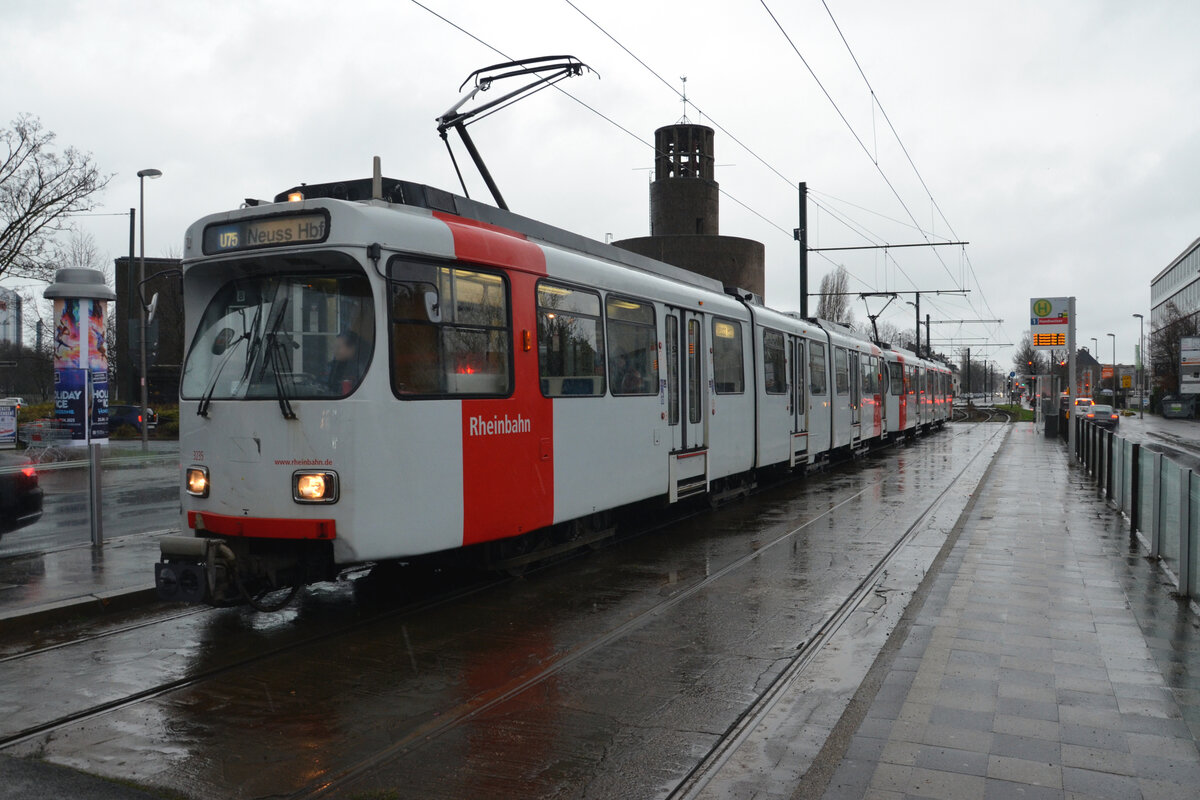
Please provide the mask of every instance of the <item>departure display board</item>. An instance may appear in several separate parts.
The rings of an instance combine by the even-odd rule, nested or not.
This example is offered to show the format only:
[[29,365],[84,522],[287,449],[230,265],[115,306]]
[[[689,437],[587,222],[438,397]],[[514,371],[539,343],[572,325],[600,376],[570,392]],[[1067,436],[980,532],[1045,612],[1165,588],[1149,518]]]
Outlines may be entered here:
[[270,247],[317,243],[325,241],[328,235],[328,216],[324,213],[304,213],[247,219],[225,223],[215,223],[205,227],[203,239],[203,252],[207,255]]
[[1060,349],[1068,347],[1068,339],[1072,322],[1070,318],[1070,309],[1071,297],[1053,297],[1051,298],[1032,298],[1030,303],[1031,336],[1033,348],[1041,350],[1046,349]]
[[1036,348],[1046,347],[1055,348],[1062,348],[1067,346],[1066,334],[1060,333],[1035,333],[1033,336],[1033,346]]

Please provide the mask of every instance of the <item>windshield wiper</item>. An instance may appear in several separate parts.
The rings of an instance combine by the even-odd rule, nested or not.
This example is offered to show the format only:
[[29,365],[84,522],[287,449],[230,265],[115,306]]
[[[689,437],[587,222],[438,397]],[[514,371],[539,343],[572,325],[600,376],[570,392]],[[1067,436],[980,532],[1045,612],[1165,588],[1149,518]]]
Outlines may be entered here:
[[211,378],[201,398],[197,411],[197,415],[207,417],[207,413],[220,376],[225,366],[229,362],[239,343],[247,341],[251,336],[248,331],[231,343],[227,348]]
[[[276,389],[276,396],[284,419],[297,419],[289,399],[284,377],[284,366],[281,349],[288,346],[278,337],[289,301],[285,290],[280,297],[280,291],[276,291],[277,302],[273,304],[274,321],[264,339],[267,349],[264,370],[268,364],[272,370]],[[284,285],[281,281],[280,290],[284,289]]]
[[[274,379],[281,412],[285,419],[296,419],[297,417],[292,407],[286,386],[287,382],[284,377],[284,362],[282,350],[287,347],[287,343],[272,332],[269,345],[268,358],[274,373]],[[293,347],[299,347],[296,343],[292,342]]]

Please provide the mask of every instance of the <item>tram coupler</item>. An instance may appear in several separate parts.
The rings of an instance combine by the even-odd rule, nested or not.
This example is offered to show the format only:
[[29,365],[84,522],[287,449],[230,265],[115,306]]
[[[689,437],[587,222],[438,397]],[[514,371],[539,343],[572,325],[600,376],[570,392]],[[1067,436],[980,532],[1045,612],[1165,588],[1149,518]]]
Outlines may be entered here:
[[165,536],[160,539],[161,561],[155,564],[155,584],[159,599],[173,602],[218,603],[235,593],[232,584],[236,563],[234,552],[222,541],[214,538],[179,536]]

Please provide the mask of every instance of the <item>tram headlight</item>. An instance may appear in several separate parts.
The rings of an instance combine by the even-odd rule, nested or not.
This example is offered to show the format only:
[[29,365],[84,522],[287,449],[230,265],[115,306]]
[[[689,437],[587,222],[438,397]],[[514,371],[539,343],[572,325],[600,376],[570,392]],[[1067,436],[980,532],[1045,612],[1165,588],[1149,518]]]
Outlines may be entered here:
[[192,466],[187,469],[186,476],[186,489],[189,495],[197,497],[207,497],[209,494],[209,477],[208,468],[201,466]]
[[294,501],[298,503],[321,503],[325,504],[337,502],[339,495],[339,485],[337,473],[330,471],[297,471],[292,475],[293,495]]

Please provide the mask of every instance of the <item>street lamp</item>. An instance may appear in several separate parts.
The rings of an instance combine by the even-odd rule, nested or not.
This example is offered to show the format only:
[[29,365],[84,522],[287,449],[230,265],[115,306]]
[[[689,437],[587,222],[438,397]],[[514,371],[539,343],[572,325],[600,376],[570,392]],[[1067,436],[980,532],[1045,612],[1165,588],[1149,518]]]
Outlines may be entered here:
[[1144,419],[1145,393],[1144,368],[1145,353],[1144,352],[1144,319],[1141,313],[1135,313],[1131,315],[1139,319],[1139,353],[1138,386],[1139,412],[1139,419]]
[[146,344],[147,326],[147,310],[142,287],[145,281],[144,228],[145,217],[144,210],[144,178],[157,179],[163,174],[159,169],[147,168],[138,171],[139,185],[139,213],[140,233],[139,284],[137,293],[140,310],[140,370],[141,436],[143,453],[148,451],[148,397]]
[[1112,396],[1114,410],[1117,407],[1117,374],[1115,356],[1115,333],[1106,333],[1107,336],[1112,338],[1112,384],[1113,398]]

